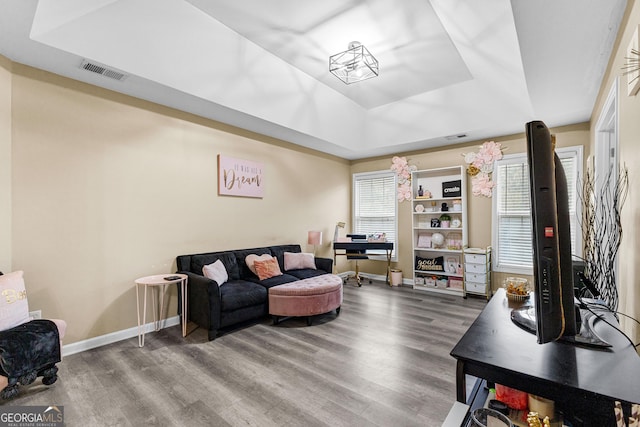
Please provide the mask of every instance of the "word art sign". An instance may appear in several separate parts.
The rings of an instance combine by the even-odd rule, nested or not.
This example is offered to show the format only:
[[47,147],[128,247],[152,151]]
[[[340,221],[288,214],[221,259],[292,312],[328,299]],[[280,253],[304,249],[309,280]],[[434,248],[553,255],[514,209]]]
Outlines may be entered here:
[[225,195],[262,198],[264,193],[263,178],[263,164],[255,162],[218,155],[218,195]]

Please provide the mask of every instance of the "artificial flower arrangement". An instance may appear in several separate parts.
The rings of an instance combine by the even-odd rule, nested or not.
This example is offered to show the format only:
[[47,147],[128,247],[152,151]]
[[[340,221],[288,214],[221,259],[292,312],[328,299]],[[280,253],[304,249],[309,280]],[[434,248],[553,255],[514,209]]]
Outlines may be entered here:
[[395,172],[398,178],[398,193],[397,195],[399,203],[405,200],[411,200],[412,196],[411,181],[411,172],[416,171],[417,167],[414,165],[409,165],[406,157],[402,157],[394,156],[392,159],[392,164],[390,169]]
[[478,153],[472,152],[464,154],[464,159],[467,164],[467,172],[472,178],[472,193],[476,196],[480,196],[491,197],[493,188],[495,184],[491,178],[494,162],[503,158],[501,144],[493,141],[486,141],[480,147]]

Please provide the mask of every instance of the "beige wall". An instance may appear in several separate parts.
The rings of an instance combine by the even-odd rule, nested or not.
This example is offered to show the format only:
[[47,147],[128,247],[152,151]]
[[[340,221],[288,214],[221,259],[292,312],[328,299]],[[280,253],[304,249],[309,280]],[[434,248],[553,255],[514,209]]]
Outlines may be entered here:
[[[306,230],[321,229],[326,241],[317,253],[331,256],[330,242],[335,222],[350,217],[351,173],[389,169],[392,156],[348,162],[251,133],[16,64],[0,56],[0,262],[0,270],[25,269],[31,310],[42,309],[45,316],[65,318],[69,322],[66,344],[132,327],[136,324],[133,279],[143,275],[173,271],[177,254],[294,242],[306,246]],[[640,292],[636,291],[638,278],[640,197],[631,191],[623,212],[624,235],[621,251],[621,308],[631,315],[640,317]],[[265,163],[265,199],[217,197],[216,157],[218,153]],[[640,120],[640,96],[627,97],[623,86],[620,97],[621,157],[629,167],[632,190],[638,179]],[[482,141],[457,146],[402,154],[421,170],[463,164],[462,153],[475,150]],[[469,245],[484,246],[491,244],[491,199],[469,196]],[[639,5],[631,1],[620,47],[613,57],[594,115],[595,119],[614,77],[620,74],[625,49],[632,31],[640,21]],[[410,203],[399,204],[398,268],[409,278],[412,268]],[[586,145],[585,157],[589,155],[590,124],[554,129],[560,146]],[[494,139],[504,145],[507,154],[524,152],[524,134]],[[364,271],[384,275],[384,263],[369,261],[361,264]],[[175,313],[175,291],[172,291],[171,314]],[[499,286],[502,276],[496,274],[493,287]],[[341,260],[340,270],[351,267]]]
[[11,70],[11,63],[5,58],[0,55],[0,271],[7,272],[11,271],[12,261],[11,240],[11,130],[11,83],[12,79]]
[[[134,278],[175,271],[175,256],[181,254],[299,242],[305,250],[313,250],[306,244],[307,230],[322,230],[325,236],[332,236],[335,222],[348,216],[350,209],[350,169],[347,161],[308,150],[30,68],[13,63],[13,149],[12,208],[13,216],[12,269],[24,269],[31,310],[42,309],[45,317],[63,318],[68,322],[67,344],[136,326]],[[217,154],[221,154],[264,163],[265,198],[261,199],[217,196]],[[327,237],[318,254],[331,255]],[[176,313],[175,292],[172,288],[170,315]],[[4,141],[1,150],[8,151]]]
[[[619,78],[619,128],[620,160],[629,170],[629,193],[622,212],[622,223],[623,235],[620,249],[619,280],[620,300],[619,311],[640,320],[640,194],[637,189],[640,182],[640,93],[634,96],[628,96],[626,76],[622,75],[622,68],[625,62],[626,50],[634,30],[640,25],[640,2],[630,0],[625,17],[624,27],[619,36],[617,47],[612,56],[592,118],[592,127],[595,127],[603,105],[616,77]],[[634,322],[621,317],[621,323],[625,331],[633,337],[634,342],[640,342],[640,327]],[[596,139],[592,134],[592,145]]]
[[[471,195],[471,180],[467,179],[468,216],[468,243],[470,247],[485,247],[491,245],[492,233],[491,223],[492,211],[492,198]],[[415,165],[419,170],[461,165],[465,165],[463,157],[464,153],[475,151],[484,140],[456,146],[408,153],[398,153],[399,156],[406,156],[410,165]],[[412,243],[412,219],[411,204],[407,201],[399,203],[398,229],[398,262],[393,266],[402,270],[404,278],[412,279],[413,264]],[[589,127],[588,123],[550,129],[556,135],[558,147],[579,146],[585,147],[585,159],[588,154],[589,136]],[[353,162],[352,173],[389,169],[392,155],[384,158],[369,159]],[[494,138],[494,141],[501,143],[505,154],[525,153],[525,134]],[[361,268],[366,271],[384,275],[384,263],[373,261],[361,262]],[[501,286],[502,280],[509,274],[494,273],[492,279],[492,289]]]

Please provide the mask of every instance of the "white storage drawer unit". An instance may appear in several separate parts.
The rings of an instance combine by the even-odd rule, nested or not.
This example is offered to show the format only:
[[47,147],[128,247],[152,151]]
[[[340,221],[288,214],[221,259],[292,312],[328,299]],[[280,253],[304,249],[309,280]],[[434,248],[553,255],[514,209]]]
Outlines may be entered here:
[[487,285],[488,284],[484,283],[465,282],[466,293],[467,292],[469,293],[486,294],[487,290]]
[[480,248],[470,248],[464,249],[464,295],[468,294],[473,294],[484,295],[487,299],[491,296],[490,278],[491,264],[490,266],[491,248],[487,247],[486,249]]
[[465,252],[465,263],[482,264],[486,263],[486,254],[468,253]]
[[466,282],[467,281],[477,283],[487,283],[487,274],[485,273],[472,273],[467,271],[465,275]]
[[478,273],[483,274],[487,272],[487,265],[485,261],[484,260],[482,264],[473,264],[466,262],[465,263],[465,271],[468,273]]

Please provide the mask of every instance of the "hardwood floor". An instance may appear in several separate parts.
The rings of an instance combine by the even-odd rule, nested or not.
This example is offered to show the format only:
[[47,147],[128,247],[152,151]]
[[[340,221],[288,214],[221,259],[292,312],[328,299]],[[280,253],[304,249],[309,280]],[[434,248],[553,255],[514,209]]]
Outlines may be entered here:
[[338,317],[333,313],[317,317],[309,328],[304,319],[289,319],[273,327],[270,319],[230,332],[209,343],[205,329],[197,329],[186,338],[182,338],[179,325],[146,335],[144,348],[137,348],[137,337],[67,357],[59,365],[59,381],[50,387],[43,386],[39,380],[27,387],[21,387],[19,396],[3,405],[64,405],[66,426],[136,426],[147,425],[170,426],[441,426],[455,398],[455,361],[448,353],[484,306],[484,299],[434,295],[405,288],[391,288],[379,282],[358,287],[345,285],[343,307]]

